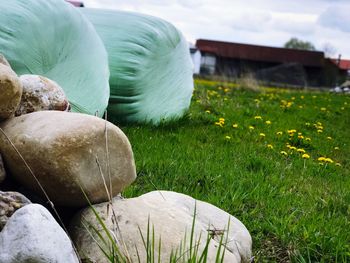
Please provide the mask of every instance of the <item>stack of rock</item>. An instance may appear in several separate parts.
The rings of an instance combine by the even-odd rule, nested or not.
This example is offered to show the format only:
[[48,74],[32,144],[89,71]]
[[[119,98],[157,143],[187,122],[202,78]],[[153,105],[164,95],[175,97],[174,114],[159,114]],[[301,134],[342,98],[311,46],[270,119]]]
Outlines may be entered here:
[[[4,57],[0,56],[0,183],[11,178],[31,192],[42,196],[48,203],[65,207],[83,208],[72,220],[70,226],[71,237],[65,232],[46,208],[38,204],[33,204],[23,195],[13,192],[0,192],[0,263],[28,262],[57,262],[61,263],[80,262],[109,262],[100,248],[108,249],[109,245],[99,243],[98,238],[107,235],[90,206],[97,211],[108,230],[113,232],[116,244],[122,244],[121,251],[132,263],[141,257],[141,262],[146,262],[147,254],[139,231],[146,237],[148,224],[154,225],[157,240],[161,239],[161,258],[163,263],[167,261],[173,249],[181,244],[185,236],[189,237],[194,216],[196,216],[196,226],[192,229],[200,250],[205,248],[208,235],[212,241],[208,248],[208,262],[214,262],[222,234],[226,234],[225,255],[224,262],[247,262],[251,256],[251,238],[245,226],[234,217],[211,205],[181,194],[170,192],[152,192],[136,198],[124,199],[117,195],[135,180],[136,174],[133,153],[128,139],[120,129],[111,123],[94,116],[69,112],[69,103],[62,89],[54,82],[42,76],[32,75],[17,76]],[[90,231],[89,226],[100,231],[99,235]],[[190,242],[183,246],[186,251],[189,247]]]

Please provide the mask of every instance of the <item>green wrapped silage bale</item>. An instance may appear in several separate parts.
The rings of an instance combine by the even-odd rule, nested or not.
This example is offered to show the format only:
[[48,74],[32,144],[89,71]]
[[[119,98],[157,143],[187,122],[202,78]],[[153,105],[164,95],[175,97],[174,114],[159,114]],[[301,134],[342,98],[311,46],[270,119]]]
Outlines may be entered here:
[[0,53],[4,54],[17,74],[36,74],[44,76],[57,82],[64,90],[72,106],[72,111],[94,114],[98,111],[100,117],[108,105],[109,93],[109,74],[107,53],[102,42],[91,23],[75,8],[70,4],[62,0],[0,0]]
[[193,80],[192,65],[187,42],[181,33],[171,24],[161,19],[146,15],[128,12],[108,10],[83,8],[79,10],[91,21],[104,43],[108,53],[110,70],[110,99],[108,109],[108,115],[110,119],[127,122],[146,122],[157,124],[181,117],[189,107],[193,89]]

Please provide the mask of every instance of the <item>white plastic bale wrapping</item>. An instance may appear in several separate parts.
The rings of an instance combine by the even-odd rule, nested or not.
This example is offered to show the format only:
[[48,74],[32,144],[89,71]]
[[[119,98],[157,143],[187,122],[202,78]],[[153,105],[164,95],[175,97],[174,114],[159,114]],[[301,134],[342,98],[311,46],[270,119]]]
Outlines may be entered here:
[[157,124],[163,121],[167,121],[181,117],[189,108],[193,90],[193,83],[192,64],[187,42],[181,33],[171,24],[161,19],[150,16],[128,12],[81,8],[81,12],[92,22],[103,41],[108,52],[110,71],[110,86],[111,92],[108,110],[109,118],[119,121],[134,122],[146,122]]
[[91,23],[75,8],[70,4],[62,0],[0,0],[0,53],[4,54],[17,74],[35,74],[44,76],[57,82],[64,90],[72,106],[73,111],[95,114],[96,110],[101,117],[108,104],[109,94],[109,74],[107,53],[102,42]]

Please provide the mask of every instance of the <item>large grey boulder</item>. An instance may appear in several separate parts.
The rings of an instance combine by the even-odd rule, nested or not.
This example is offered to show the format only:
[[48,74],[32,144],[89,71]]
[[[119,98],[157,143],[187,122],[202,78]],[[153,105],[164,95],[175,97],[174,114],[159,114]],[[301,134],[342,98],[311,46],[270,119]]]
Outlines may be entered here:
[[[82,206],[88,203],[82,192],[82,188],[92,203],[98,203],[108,200],[107,187],[111,196],[117,195],[136,178],[136,173],[132,150],[128,139],[120,129],[111,123],[97,117],[83,114],[57,111],[38,111],[8,120],[0,125],[14,145],[21,154],[53,202],[65,206]],[[6,138],[0,135],[0,150],[8,169],[12,176],[23,185],[37,193],[42,193],[36,181],[18,154]]]
[[[199,254],[201,254],[209,236],[208,258],[207,262],[215,262],[216,253],[218,249],[220,240],[223,234],[223,243],[227,240],[224,261],[232,263],[249,261],[251,257],[251,250],[252,242],[251,237],[247,229],[239,220],[220,209],[208,203],[196,200],[183,194],[165,191],[154,191],[133,199],[125,199],[115,198],[113,202],[116,224],[112,220],[112,212],[107,202],[93,206],[104,221],[107,227],[117,237],[119,247],[122,252],[128,251],[132,262],[138,262],[136,247],[142,262],[146,262],[146,251],[139,230],[139,226],[145,239],[147,234],[148,219],[150,223],[150,236],[152,241],[152,230],[154,226],[155,237],[155,258],[158,259],[159,238],[161,238],[161,262],[169,262],[170,254],[180,247],[182,242],[182,252],[186,251],[178,262],[187,262],[186,258],[189,251],[192,225],[195,205],[196,205],[196,216],[194,230],[194,244],[199,241]],[[104,263],[108,261],[95,241],[101,241],[90,226],[95,226],[105,237],[105,233],[91,209],[87,208],[77,214],[73,220],[70,227],[72,237],[83,260],[90,262]],[[184,245],[185,236],[187,237]]]
[[37,111],[49,110],[68,111],[69,109],[69,103],[67,98],[62,88],[55,82],[49,79],[42,76],[36,75],[23,75],[19,77],[23,88],[23,91],[21,101],[15,113],[16,117],[17,116]]
[[0,65],[0,120],[6,119],[12,116],[18,106],[21,99],[22,87],[18,77],[16,73],[8,66],[7,66],[5,62],[1,62]]
[[30,204],[21,208],[14,213],[0,233],[0,263],[7,263],[33,262],[38,263],[75,263],[79,262],[74,250],[71,242],[68,236],[58,224],[52,216],[43,206],[36,204]]
[[0,191],[0,232],[6,224],[9,218],[14,214],[16,210],[20,209],[22,207],[31,203],[29,199],[28,199],[23,195],[17,192],[4,192]]

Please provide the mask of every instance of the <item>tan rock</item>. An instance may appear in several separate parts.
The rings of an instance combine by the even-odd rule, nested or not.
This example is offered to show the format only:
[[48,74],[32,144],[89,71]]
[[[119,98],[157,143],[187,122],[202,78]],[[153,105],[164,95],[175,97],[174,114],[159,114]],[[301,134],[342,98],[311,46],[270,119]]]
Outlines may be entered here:
[[[83,114],[54,111],[39,111],[11,119],[1,124],[0,126],[24,158],[53,202],[65,206],[81,206],[87,204],[80,187],[82,187],[92,203],[102,202],[108,200],[104,180],[108,188],[112,187],[112,197],[119,193],[135,179],[136,175],[133,155],[129,141],[122,131],[116,126],[97,117]],[[6,165],[11,175],[28,188],[42,194],[37,183],[17,153],[5,137],[0,136],[0,149]],[[108,152],[106,147],[107,140]]]
[[[108,229],[113,232],[118,241],[118,247],[125,255],[127,250],[132,262],[138,262],[137,257],[136,246],[142,262],[146,262],[146,253],[139,229],[140,228],[145,239],[147,238],[148,219],[150,223],[150,239],[152,240],[152,233],[154,227],[155,252],[155,259],[158,259],[159,238],[161,238],[161,262],[169,262],[170,253],[180,248],[182,243],[182,251],[186,251],[178,262],[188,262],[186,257],[190,247],[190,240],[195,204],[196,206],[196,215],[194,229],[194,242],[199,242],[199,253],[201,255],[209,235],[208,258],[206,262],[214,262],[222,235],[225,248],[224,262],[234,263],[241,262],[249,262],[251,258],[252,239],[247,229],[239,220],[220,209],[208,203],[196,200],[188,196],[174,192],[162,191],[154,191],[133,199],[123,199],[117,198],[113,199],[113,207],[117,224],[113,224],[110,207],[107,203],[98,204],[93,206],[104,221]],[[91,227],[88,232],[86,226],[94,226],[102,234],[106,236],[104,231],[98,222],[91,208],[86,208],[77,214],[70,225],[71,235],[83,260],[90,262],[107,263],[108,261],[98,246],[96,241],[102,242],[95,234],[95,242],[89,233],[94,233]],[[184,243],[185,236],[187,237]]]
[[42,76],[36,75],[21,75],[20,79],[23,89],[23,91],[20,104],[16,111],[15,115],[18,116],[29,113],[37,111],[49,110],[68,111],[69,109],[69,103],[67,98],[62,88],[55,82],[49,79]]
[[21,97],[22,91],[22,87],[18,77],[14,71],[8,66],[0,63],[0,120],[6,119],[12,116],[19,104]]
[[14,213],[14,212],[22,207],[31,203],[29,199],[28,199],[23,195],[17,192],[4,192],[0,191],[0,232],[6,224],[8,220]]

